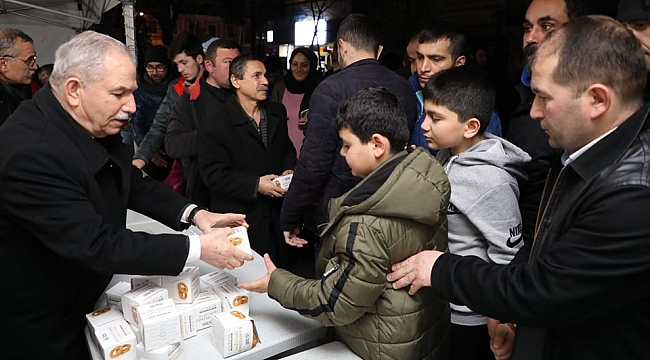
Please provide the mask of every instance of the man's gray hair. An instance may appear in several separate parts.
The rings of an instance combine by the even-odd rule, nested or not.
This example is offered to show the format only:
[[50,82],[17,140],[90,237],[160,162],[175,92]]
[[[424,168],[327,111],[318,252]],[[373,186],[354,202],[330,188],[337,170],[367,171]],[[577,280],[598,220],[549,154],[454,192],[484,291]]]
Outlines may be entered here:
[[16,41],[19,39],[24,42],[28,42],[33,44],[33,39],[20,30],[16,29],[8,28],[0,28],[0,57],[5,56],[16,57],[18,54],[18,50],[16,46]]
[[74,37],[70,40],[59,47],[55,54],[54,68],[49,79],[52,87],[57,88],[63,85],[68,78],[73,77],[79,78],[82,84],[91,84],[102,79],[106,74],[107,70],[103,67],[106,53],[111,50],[120,51],[129,56],[135,67],[136,61],[125,45],[117,40],[108,36],[92,31],[86,31]]

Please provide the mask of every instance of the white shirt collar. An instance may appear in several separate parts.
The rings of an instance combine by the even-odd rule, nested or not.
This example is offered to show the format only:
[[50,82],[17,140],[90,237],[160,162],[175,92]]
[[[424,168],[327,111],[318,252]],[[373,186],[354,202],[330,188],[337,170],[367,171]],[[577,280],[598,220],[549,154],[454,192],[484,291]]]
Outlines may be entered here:
[[618,128],[616,127],[597,138],[581,148],[571,154],[566,151],[562,154],[561,159],[563,166],[567,166],[576,160],[583,154],[601,140],[607,136],[612,132]]

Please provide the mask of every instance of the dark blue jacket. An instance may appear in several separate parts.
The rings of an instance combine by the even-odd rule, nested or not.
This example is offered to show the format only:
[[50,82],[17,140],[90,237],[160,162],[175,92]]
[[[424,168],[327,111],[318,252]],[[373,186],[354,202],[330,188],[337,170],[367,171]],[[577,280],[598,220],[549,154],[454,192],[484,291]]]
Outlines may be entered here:
[[412,88],[405,79],[372,59],[365,59],[353,63],[341,71],[325,79],[315,90],[310,101],[309,116],[309,124],[290,188],[285,196],[280,221],[282,229],[286,231],[292,230],[302,224],[303,214],[317,204],[314,220],[316,225],[328,222],[327,209],[329,200],[342,195],[356,184],[359,179],[353,176],[344,158],[339,154],[341,145],[334,119],[337,109],[359,90],[372,86],[384,86],[397,96],[405,111],[409,129],[413,129],[417,117],[416,98]]

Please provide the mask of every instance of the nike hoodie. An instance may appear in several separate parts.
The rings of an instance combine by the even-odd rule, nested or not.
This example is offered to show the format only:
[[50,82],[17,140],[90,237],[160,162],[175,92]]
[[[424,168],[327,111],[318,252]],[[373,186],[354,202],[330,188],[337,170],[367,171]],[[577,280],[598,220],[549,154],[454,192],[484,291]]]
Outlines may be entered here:
[[[436,157],[447,173],[451,187],[451,196],[448,207],[448,234],[449,252],[463,256],[476,256],[488,262],[500,264],[508,264],[523,245],[521,216],[518,204],[519,193],[518,179],[526,180],[526,176],[521,167],[532,159],[528,154],[513,144],[499,137],[485,133],[485,139],[460,154],[452,155],[448,149],[441,150]],[[451,304],[452,313],[451,318],[452,323],[467,326],[475,326],[485,324],[484,316],[474,313],[468,307]]]

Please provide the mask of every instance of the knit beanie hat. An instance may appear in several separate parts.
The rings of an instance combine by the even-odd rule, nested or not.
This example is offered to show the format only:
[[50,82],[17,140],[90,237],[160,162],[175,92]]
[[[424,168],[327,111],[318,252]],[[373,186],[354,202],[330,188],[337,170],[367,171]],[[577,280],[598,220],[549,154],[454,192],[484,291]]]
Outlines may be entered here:
[[620,0],[619,3],[617,13],[617,20],[623,22],[627,21],[650,20],[650,0]]
[[162,45],[153,46],[146,50],[145,55],[145,65],[151,62],[157,62],[169,66],[170,62],[168,56],[166,47]]

